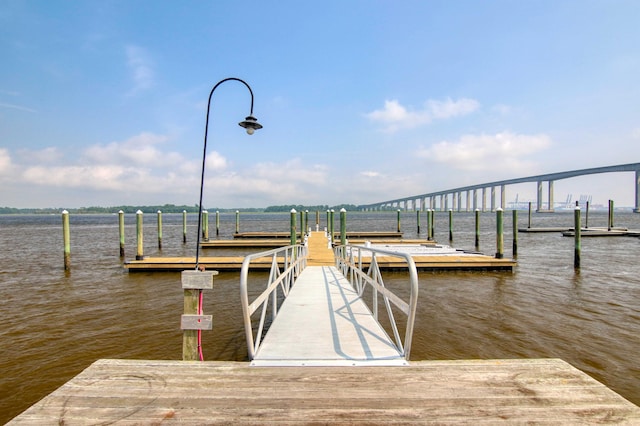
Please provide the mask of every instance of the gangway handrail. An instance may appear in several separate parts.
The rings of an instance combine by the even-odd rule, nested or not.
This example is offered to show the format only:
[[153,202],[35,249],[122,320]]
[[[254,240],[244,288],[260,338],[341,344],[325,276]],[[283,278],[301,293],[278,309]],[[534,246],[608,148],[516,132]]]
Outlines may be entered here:
[[[382,295],[388,317],[393,333],[396,347],[406,360],[409,360],[416,313],[419,284],[417,271],[415,263],[410,254],[357,245],[345,245],[334,247],[336,266],[350,282],[361,298],[368,283],[373,289],[372,314],[378,322],[378,292]],[[403,259],[406,264],[409,276],[409,284],[410,294],[408,303],[385,286],[378,263],[378,255]],[[400,336],[390,303],[392,303],[402,311],[407,317],[404,340]],[[363,268],[363,257],[370,252],[370,263],[366,273]]]
[[[284,298],[288,296],[290,288],[294,283],[296,278],[306,266],[308,250],[305,245],[292,245],[247,255],[244,259],[241,269],[240,278],[240,294],[249,360],[253,360],[261,343],[270,299],[271,304],[272,322],[278,314],[278,289],[281,289],[281,293]],[[249,271],[253,260],[271,257],[271,267],[265,290],[252,301],[249,301],[248,286]],[[258,326],[254,336],[251,317],[260,308],[262,308]],[[279,260],[283,262],[283,267],[280,271]]]

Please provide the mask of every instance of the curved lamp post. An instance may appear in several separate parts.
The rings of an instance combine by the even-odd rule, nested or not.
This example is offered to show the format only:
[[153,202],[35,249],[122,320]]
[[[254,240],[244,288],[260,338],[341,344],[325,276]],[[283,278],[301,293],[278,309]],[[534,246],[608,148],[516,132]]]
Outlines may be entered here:
[[202,161],[202,168],[200,192],[199,204],[198,223],[196,249],[196,255],[195,266],[196,270],[199,269],[199,264],[200,242],[202,222],[202,209],[204,182],[205,168],[206,162],[207,142],[209,122],[209,115],[211,107],[211,102],[212,96],[217,87],[223,83],[233,80],[244,84],[250,92],[251,98],[251,104],[250,113],[244,120],[239,123],[240,126],[246,129],[247,134],[252,135],[254,131],[262,128],[262,126],[253,115],[254,96],[251,87],[244,81],[238,78],[230,77],[219,81],[212,89],[209,96],[205,127],[203,156]]

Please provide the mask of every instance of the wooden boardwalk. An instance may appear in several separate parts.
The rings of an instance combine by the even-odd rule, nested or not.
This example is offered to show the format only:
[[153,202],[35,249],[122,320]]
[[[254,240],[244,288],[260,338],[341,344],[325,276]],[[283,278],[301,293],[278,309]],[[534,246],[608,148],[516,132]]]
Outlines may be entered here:
[[98,360],[77,376],[11,421],[8,425],[64,425],[112,424],[123,425],[182,424],[190,425],[213,424],[467,424],[485,425],[506,424],[640,424],[640,408],[567,363],[557,359],[536,360],[477,360],[412,362],[408,367],[251,367],[246,363],[125,360]]

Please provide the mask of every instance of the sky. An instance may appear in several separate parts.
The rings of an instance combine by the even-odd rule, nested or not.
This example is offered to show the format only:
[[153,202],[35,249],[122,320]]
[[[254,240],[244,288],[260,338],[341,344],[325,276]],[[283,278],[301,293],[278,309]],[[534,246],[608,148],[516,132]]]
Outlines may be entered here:
[[[492,0],[480,1],[326,0],[319,2],[252,0],[114,1],[2,0],[0,18],[0,206],[24,208],[179,204],[198,204],[208,98],[216,83],[228,77],[243,79],[254,94],[254,115],[264,127],[249,137],[237,124],[250,114],[251,92],[241,83],[230,79],[214,91],[210,107],[203,204],[205,208],[236,208],[291,204],[316,205],[365,204],[498,180],[593,167],[640,162],[640,2],[633,0]],[[589,195],[595,205],[613,199],[617,206],[633,206],[635,197],[634,173],[616,173],[557,181],[554,186],[555,201]],[[507,201],[536,199],[536,184],[507,187]]]

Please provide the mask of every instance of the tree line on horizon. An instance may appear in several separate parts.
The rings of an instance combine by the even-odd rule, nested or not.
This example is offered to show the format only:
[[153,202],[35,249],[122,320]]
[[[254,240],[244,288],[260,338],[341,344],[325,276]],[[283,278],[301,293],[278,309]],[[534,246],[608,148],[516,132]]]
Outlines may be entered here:
[[[72,214],[111,214],[121,211],[134,214],[139,210],[145,213],[154,213],[158,211],[165,213],[181,213],[185,211],[188,213],[198,213],[199,209],[197,204],[191,206],[183,205],[165,204],[163,205],[139,206],[117,206],[103,207],[97,206],[74,208],[62,208],[58,207],[46,208],[24,208],[0,207],[0,214],[58,214],[65,210]],[[208,209],[209,211],[230,212],[240,211],[253,213],[290,212],[293,208],[297,211],[324,211],[332,209],[338,211],[343,208],[348,211],[353,211],[357,210],[357,206],[350,204],[342,204],[337,206],[319,205],[313,205],[309,206],[301,205],[289,205],[271,206],[264,208],[218,208]]]

